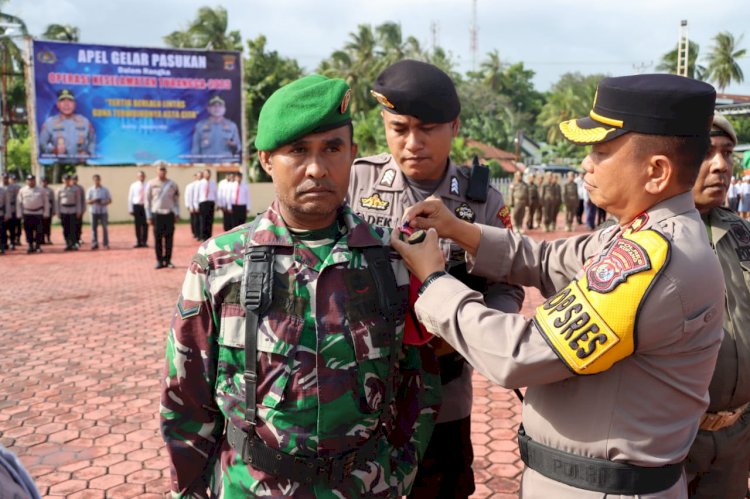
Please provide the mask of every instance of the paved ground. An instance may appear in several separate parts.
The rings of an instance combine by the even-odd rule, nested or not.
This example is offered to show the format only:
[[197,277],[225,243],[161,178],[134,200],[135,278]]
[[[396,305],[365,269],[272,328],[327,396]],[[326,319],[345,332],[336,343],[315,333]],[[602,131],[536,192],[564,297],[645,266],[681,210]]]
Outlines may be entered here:
[[[88,498],[158,498],[168,491],[168,466],[158,428],[158,397],[166,327],[187,264],[195,248],[187,225],[178,226],[173,260],[178,268],[155,271],[153,249],[131,249],[134,237],[131,225],[110,226],[111,250],[63,252],[61,228],[53,227],[53,246],[44,246],[44,254],[28,255],[22,250],[0,256],[0,273],[5,281],[0,286],[0,443],[17,453],[32,475],[41,493],[47,497]],[[514,438],[520,418],[520,407],[512,392],[489,383],[483,376],[476,374],[473,430],[476,460],[477,498],[515,498],[521,466]],[[542,299],[535,290],[528,290],[524,313],[529,314]],[[558,237],[564,233],[531,234],[535,237]],[[86,226],[83,239],[91,240]]]

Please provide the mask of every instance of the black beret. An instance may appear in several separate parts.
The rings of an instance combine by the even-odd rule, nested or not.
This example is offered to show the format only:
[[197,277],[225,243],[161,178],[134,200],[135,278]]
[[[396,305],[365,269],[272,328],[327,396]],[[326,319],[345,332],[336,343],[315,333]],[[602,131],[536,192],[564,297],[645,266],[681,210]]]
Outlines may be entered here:
[[619,77],[607,78],[600,81],[589,116],[564,122],[559,125],[561,132],[569,141],[580,144],[591,144],[608,141],[628,132],[668,136],[708,136],[713,117],[716,92],[712,86],[704,82],[670,74],[645,74]]
[[371,93],[385,109],[392,113],[413,116],[425,123],[447,123],[458,117],[461,107],[454,83],[447,74],[435,66],[424,62],[406,59],[395,63],[383,70],[376,79]]

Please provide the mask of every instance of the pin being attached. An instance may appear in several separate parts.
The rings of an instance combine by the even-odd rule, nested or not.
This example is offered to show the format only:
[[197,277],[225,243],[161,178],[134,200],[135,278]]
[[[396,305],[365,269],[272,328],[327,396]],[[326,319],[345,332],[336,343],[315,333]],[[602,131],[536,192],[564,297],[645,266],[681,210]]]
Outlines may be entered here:
[[420,229],[416,229],[410,226],[408,222],[405,222],[399,229],[400,232],[399,237],[400,240],[405,241],[410,244],[415,244],[420,243],[425,240],[426,236],[426,232]]

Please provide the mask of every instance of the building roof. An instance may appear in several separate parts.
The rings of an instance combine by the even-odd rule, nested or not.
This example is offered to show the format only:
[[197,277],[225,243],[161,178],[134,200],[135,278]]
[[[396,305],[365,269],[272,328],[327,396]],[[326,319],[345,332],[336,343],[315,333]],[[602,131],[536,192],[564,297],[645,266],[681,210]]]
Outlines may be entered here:
[[517,171],[522,171],[525,169],[524,165],[518,162],[515,154],[487,144],[471,139],[467,139],[466,142],[467,146],[479,150],[481,157],[485,159],[493,159],[498,162],[503,169],[504,170],[509,173],[514,173]]

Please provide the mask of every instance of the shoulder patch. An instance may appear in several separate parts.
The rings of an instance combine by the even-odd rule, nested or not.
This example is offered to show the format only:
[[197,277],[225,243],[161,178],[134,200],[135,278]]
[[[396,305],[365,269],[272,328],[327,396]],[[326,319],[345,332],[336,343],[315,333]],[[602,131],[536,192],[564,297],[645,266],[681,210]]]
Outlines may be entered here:
[[[533,321],[542,335],[564,364],[573,372],[580,375],[594,374],[605,371],[617,362],[631,355],[637,346],[636,322],[639,309],[655,281],[669,262],[671,246],[668,240],[658,232],[651,230],[643,230],[617,239],[612,247],[607,248],[586,270],[581,278],[572,282],[537,308]],[[635,263],[640,257],[641,264],[637,271]],[[605,279],[596,271],[601,267]],[[603,266],[598,263],[606,260],[608,264]],[[590,276],[594,276],[595,282],[588,281]],[[608,291],[596,290],[597,285]]]
[[746,226],[741,222],[733,222],[730,227],[733,235],[740,243],[745,244],[750,243],[750,232]]
[[390,203],[387,201],[381,199],[379,193],[373,193],[370,197],[366,198],[360,198],[360,205],[364,208],[379,210],[383,211],[386,210]]
[[511,212],[507,205],[503,205],[499,210],[497,214],[497,218],[501,220],[505,228],[512,229]]

